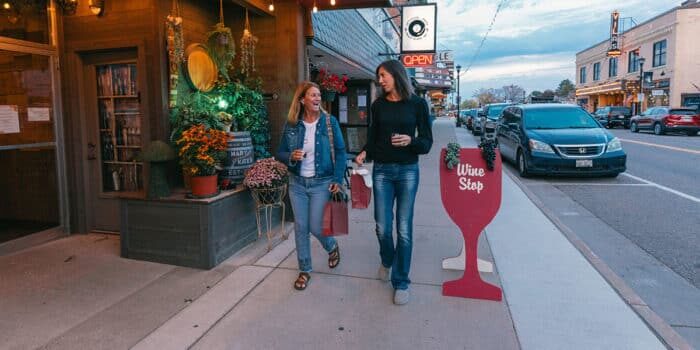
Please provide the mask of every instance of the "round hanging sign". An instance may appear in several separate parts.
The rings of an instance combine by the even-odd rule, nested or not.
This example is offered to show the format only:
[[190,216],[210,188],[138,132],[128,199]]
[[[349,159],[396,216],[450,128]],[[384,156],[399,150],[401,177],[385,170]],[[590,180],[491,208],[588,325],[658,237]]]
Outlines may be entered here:
[[218,70],[216,64],[210,56],[206,47],[202,44],[196,43],[188,46],[185,52],[185,74],[189,83],[193,88],[203,92],[208,92],[212,90],[218,77]]

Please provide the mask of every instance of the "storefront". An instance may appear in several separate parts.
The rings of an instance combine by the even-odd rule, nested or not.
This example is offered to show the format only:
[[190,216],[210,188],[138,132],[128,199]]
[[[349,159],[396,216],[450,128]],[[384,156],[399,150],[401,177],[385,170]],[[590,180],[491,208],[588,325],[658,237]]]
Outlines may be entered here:
[[[257,37],[254,56],[255,71],[251,76],[260,80],[262,86],[253,88],[264,97],[268,150],[275,149],[296,84],[310,77],[310,46],[303,34],[310,27],[311,5],[294,1],[274,1],[274,8],[261,1],[141,0],[106,1],[100,9],[91,1],[54,0],[50,1],[9,1],[0,23],[0,80],[0,156],[3,166],[0,172],[0,254],[4,245],[16,243],[18,237],[27,236],[35,243],[61,234],[97,232],[118,233],[124,229],[123,203],[131,199],[144,199],[149,189],[150,165],[139,158],[140,152],[154,140],[169,141],[176,121],[171,119],[171,101],[183,96],[183,71],[179,70],[177,90],[172,91],[165,18],[175,14],[182,19],[183,48],[206,42],[212,27],[223,19],[236,44],[235,65],[244,54],[240,44],[248,16],[250,32]],[[346,127],[366,123],[366,110],[375,93],[371,80],[373,72],[365,68],[362,75],[350,82],[346,105],[337,100],[331,109],[335,115],[347,115]],[[337,1],[342,8],[391,6],[389,1],[345,1]],[[170,174],[171,182],[182,184],[182,178],[177,169]],[[15,4],[31,4],[32,8],[14,9]],[[356,46],[362,48],[361,37],[355,37]],[[341,55],[336,60],[347,63],[348,57]],[[359,146],[363,142],[358,135],[353,142]],[[42,232],[44,238],[35,239]]]
[[22,245],[22,240],[16,239],[39,232],[45,237],[54,237],[68,231],[69,226],[63,128],[63,115],[61,106],[58,41],[56,36],[57,28],[57,18],[52,7],[25,2],[16,8],[13,3],[7,3],[0,18],[0,165],[0,249],[14,240],[15,245]]

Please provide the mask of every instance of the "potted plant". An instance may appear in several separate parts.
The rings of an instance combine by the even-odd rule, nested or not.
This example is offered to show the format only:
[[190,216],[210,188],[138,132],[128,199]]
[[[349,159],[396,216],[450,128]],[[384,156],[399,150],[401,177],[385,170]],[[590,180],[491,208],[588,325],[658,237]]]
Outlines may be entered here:
[[153,198],[168,197],[170,194],[170,190],[167,179],[167,165],[168,161],[175,159],[176,155],[172,147],[163,141],[158,140],[150,142],[139,156],[139,160],[148,162],[150,163],[149,182],[148,192],[147,197],[153,199]]
[[191,191],[193,196],[198,197],[205,197],[217,194],[217,166],[224,158],[226,154],[227,140],[227,136],[224,131],[208,128],[201,124],[197,124],[184,131],[181,136],[176,142],[179,149],[180,162],[185,172],[192,176],[191,181]]
[[224,126],[223,131],[228,132],[232,131],[231,130],[231,126],[234,125],[234,120],[232,115],[228,113],[222,111],[217,113],[217,115],[219,119],[223,125]]
[[344,93],[347,91],[346,82],[348,81],[348,77],[344,75],[341,77],[335,74],[333,74],[322,68],[319,72],[317,79],[318,83],[321,88],[322,100],[330,102],[333,102],[337,93]]
[[256,161],[253,165],[245,174],[244,185],[250,189],[253,197],[258,205],[267,205],[281,202],[286,192],[289,175],[287,166],[278,161],[273,158],[267,158]]

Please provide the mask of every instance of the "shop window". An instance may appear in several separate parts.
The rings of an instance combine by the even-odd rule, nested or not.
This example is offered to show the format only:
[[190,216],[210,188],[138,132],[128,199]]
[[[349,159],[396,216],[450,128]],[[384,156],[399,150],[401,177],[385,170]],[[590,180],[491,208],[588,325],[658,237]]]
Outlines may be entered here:
[[579,83],[581,84],[585,84],[586,82],[586,67],[582,67],[580,68]]
[[49,44],[49,24],[47,6],[47,0],[36,0],[32,1],[2,1],[0,11],[0,37],[10,38],[44,44]]
[[617,76],[618,57],[614,57],[609,59],[609,66],[608,77],[613,77]]
[[653,56],[653,67],[662,66],[666,64],[667,44],[667,41],[665,38],[664,40],[654,43],[653,48],[654,55]]
[[639,53],[636,51],[630,51],[628,55],[628,72],[637,72],[639,68],[639,60],[638,62],[639,57]]
[[593,66],[593,81],[597,81],[600,80],[600,62],[596,62]]

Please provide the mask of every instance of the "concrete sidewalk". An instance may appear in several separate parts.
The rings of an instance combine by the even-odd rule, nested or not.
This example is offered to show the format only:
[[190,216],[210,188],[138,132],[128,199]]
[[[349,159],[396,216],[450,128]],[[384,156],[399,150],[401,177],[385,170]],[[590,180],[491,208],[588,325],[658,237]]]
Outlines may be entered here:
[[0,349],[188,349],[380,349],[664,349],[663,345],[624,301],[507,175],[503,175],[503,197],[500,212],[481,237],[479,258],[495,262],[495,274],[481,274],[487,280],[504,288],[504,302],[498,302],[442,297],[441,283],[461,277],[459,272],[442,270],[442,259],[458,255],[463,238],[442,207],[437,169],[440,149],[456,139],[465,147],[476,147],[475,140],[462,129],[455,129],[453,121],[439,120],[434,125],[435,146],[430,154],[421,159],[421,181],[416,206],[410,304],[393,306],[391,285],[376,279],[379,257],[371,209],[351,211],[351,235],[339,239],[343,261],[337,269],[328,270],[325,253],[314,240],[312,246],[315,271],[308,289],[300,293],[291,287],[297,275],[293,236],[275,247],[270,253],[264,254],[264,239],[211,270],[204,271],[118,258],[118,239],[94,235],[71,237],[0,259]]

